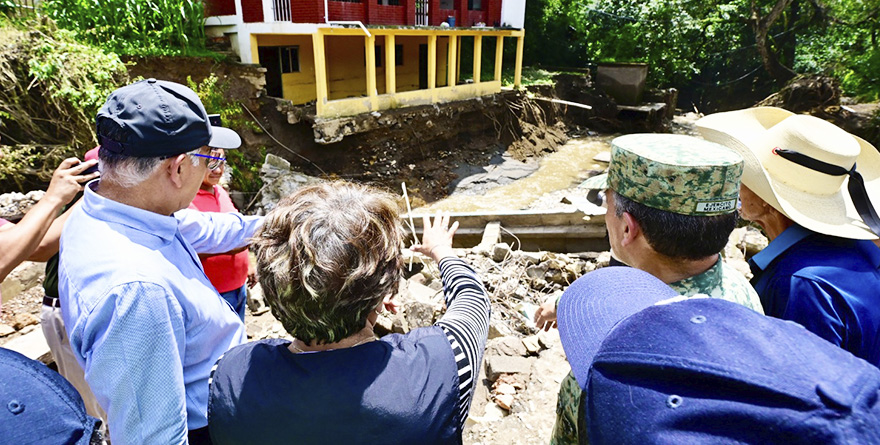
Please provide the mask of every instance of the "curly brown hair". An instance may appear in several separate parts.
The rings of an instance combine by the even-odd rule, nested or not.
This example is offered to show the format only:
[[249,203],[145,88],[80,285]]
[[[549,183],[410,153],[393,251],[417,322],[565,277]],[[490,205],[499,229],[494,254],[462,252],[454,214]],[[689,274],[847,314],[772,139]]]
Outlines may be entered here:
[[402,234],[397,205],[393,195],[372,187],[341,181],[335,181],[302,188],[280,202],[268,215],[254,242],[261,287],[273,314],[290,334],[305,343],[334,343],[354,334],[364,328],[368,314],[387,296],[394,296],[398,291],[403,265],[401,254]]

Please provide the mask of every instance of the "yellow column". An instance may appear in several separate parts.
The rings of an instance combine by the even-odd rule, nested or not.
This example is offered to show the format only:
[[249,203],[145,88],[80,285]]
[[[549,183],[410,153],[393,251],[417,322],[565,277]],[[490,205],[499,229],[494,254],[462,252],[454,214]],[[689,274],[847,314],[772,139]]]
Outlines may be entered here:
[[474,38],[473,65],[473,83],[480,83],[481,68],[482,36],[477,34]]
[[504,37],[500,35],[495,38],[497,39],[496,43],[495,62],[494,81],[501,81],[502,69],[502,61],[503,49]]
[[256,64],[260,63],[259,59],[258,40],[257,36],[253,34],[250,34],[250,47],[252,62],[250,63]]
[[524,36],[519,36],[517,39],[517,44],[515,65],[514,84],[514,88],[521,88],[522,84],[521,82],[522,64],[524,41]]
[[456,60],[455,79],[457,83],[460,78],[461,50],[462,45],[461,44],[461,38],[458,36],[456,36],[457,46]]
[[378,110],[378,102],[376,82],[376,65],[375,42],[375,34],[365,37],[366,61],[366,82],[367,94],[369,98],[371,110]]
[[432,102],[436,102],[437,98],[436,86],[437,66],[437,34],[428,35],[428,88],[431,92]]
[[447,86],[455,86],[457,82],[457,56],[458,52],[457,45],[458,40],[456,36],[450,34],[449,39],[449,45],[447,51]]
[[312,35],[314,53],[316,92],[316,114],[320,117],[324,116],[324,111],[328,98],[328,93],[327,76],[325,55],[324,42],[324,35],[319,31]]
[[385,70],[386,90],[386,94],[396,94],[396,58],[395,35],[385,35]]

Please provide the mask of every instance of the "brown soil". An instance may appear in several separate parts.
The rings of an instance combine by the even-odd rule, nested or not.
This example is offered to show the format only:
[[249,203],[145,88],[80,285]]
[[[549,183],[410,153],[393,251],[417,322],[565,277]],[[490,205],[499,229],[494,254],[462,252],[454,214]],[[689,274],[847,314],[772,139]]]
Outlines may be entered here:
[[[212,73],[229,86],[228,97],[241,103],[256,116],[260,123],[280,144],[264,133],[237,127],[244,140],[242,150],[249,159],[260,162],[260,148],[289,160],[294,168],[313,176],[341,178],[383,186],[398,191],[402,182],[406,182],[411,195],[418,201],[431,202],[447,195],[449,185],[458,178],[454,171],[462,166],[485,166],[496,155],[505,154],[521,161],[553,151],[568,138],[555,107],[531,101],[517,91],[439,106],[426,106],[386,111],[343,119],[328,123],[314,117],[314,106],[293,107],[281,101],[263,96],[259,79],[264,68],[234,63],[192,58],[131,58],[130,77],[153,77],[184,83],[190,78],[197,83]],[[316,139],[334,140],[341,134],[346,134],[340,141],[328,144],[317,143]],[[335,125],[339,130],[326,136],[321,128]]]

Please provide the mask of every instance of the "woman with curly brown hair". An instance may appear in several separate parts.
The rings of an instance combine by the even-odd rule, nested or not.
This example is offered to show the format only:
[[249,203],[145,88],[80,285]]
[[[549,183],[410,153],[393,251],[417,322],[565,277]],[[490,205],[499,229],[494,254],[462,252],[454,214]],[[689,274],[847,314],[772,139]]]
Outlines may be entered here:
[[401,254],[402,234],[395,198],[374,188],[345,182],[334,182],[303,188],[281,202],[269,215],[254,241],[260,281],[267,303],[294,340],[270,339],[235,347],[219,360],[212,378],[209,405],[209,425],[214,444],[276,443],[460,443],[462,427],[468,411],[488,332],[489,300],[481,282],[466,262],[456,257],[451,246],[457,222],[449,226],[449,217],[426,218],[422,243],[412,248],[439,263],[447,306],[446,314],[433,326],[377,339],[372,329],[382,308],[395,309],[392,300],[399,290],[403,265]]

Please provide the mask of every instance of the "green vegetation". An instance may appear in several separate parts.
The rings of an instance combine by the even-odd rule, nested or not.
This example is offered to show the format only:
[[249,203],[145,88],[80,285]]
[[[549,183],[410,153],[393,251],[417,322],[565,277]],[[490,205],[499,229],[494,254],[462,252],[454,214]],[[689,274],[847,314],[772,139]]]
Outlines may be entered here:
[[[261,131],[259,127],[244,114],[240,105],[227,99],[228,84],[220,83],[219,79],[213,74],[199,83],[194,82],[191,77],[187,77],[187,85],[196,92],[209,114],[220,114],[224,126],[239,131],[246,129],[255,132]],[[259,174],[266,154],[265,146],[246,154],[243,150],[230,150],[226,151],[227,161],[227,167],[230,172],[230,188],[247,193],[254,193],[260,190],[262,186],[262,181]]]
[[205,33],[203,24],[205,16],[204,3],[200,0],[102,0],[97,2],[90,0],[45,0],[42,7],[45,13],[57,22],[58,26],[75,32],[79,40],[93,44],[120,54],[133,55],[190,55],[194,56],[217,55],[205,49]]
[[[521,74],[521,82],[523,86],[540,85],[553,85],[553,77],[556,73],[556,72],[533,66],[523,66]],[[514,82],[514,68],[502,70],[502,85],[512,87]]]
[[[0,64],[0,135],[4,144],[17,144],[13,147],[7,147],[0,161],[0,179],[20,183],[25,174],[35,171],[41,172],[45,178],[63,158],[73,155],[80,155],[94,144],[94,116],[110,92],[127,81],[127,71],[117,56],[95,47],[77,42],[71,32],[33,23],[13,23],[0,17]],[[36,151],[35,145],[43,148]]]
[[646,62],[650,64],[649,83],[655,86],[675,86],[681,89],[722,89],[730,96],[757,89],[764,93],[770,92],[798,73],[823,73],[839,78],[846,94],[875,101],[880,94],[880,47],[876,44],[880,27],[880,2],[852,0],[637,0],[530,0],[526,5],[526,64],[585,67],[602,62]]

